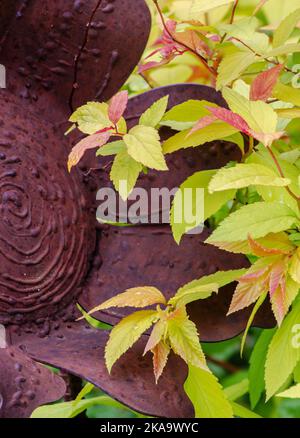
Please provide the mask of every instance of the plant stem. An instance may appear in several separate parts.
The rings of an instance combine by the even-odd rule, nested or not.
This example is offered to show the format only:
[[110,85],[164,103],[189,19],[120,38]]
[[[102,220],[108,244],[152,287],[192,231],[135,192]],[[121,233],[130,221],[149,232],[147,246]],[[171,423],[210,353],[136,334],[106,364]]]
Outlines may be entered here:
[[[267,149],[271,157],[277,168],[279,173],[282,178],[285,178],[284,173],[276,156],[272,150],[271,147],[267,147]],[[285,188],[290,195],[296,200],[299,206],[300,206],[300,196],[298,196],[287,186],[285,186]]]
[[222,368],[228,372],[232,374],[233,374],[240,370],[239,368],[232,364],[228,362],[216,359],[210,356],[206,356],[208,361],[215,365],[216,365]]
[[[234,20],[235,13],[238,5],[239,0],[235,0],[232,10],[230,18],[229,24],[233,24]],[[221,39],[220,43],[223,43],[226,37],[227,37],[227,33],[224,33],[223,37]]]
[[[255,55],[262,58],[263,59],[267,62],[268,62],[274,65],[279,65],[279,62],[276,60],[271,60],[268,58],[264,57],[260,54],[256,52],[253,48],[248,45],[248,44],[236,37],[233,37],[231,38],[237,41],[243,45]],[[291,69],[285,66],[284,65],[284,70],[291,73],[294,73]]]
[[152,0],[157,10],[164,28],[164,29],[172,40],[176,43],[180,45],[192,53],[199,58],[200,61],[211,74],[215,77],[217,76],[217,72],[212,68],[208,65],[207,60],[196,51],[184,43],[180,41],[179,41],[174,37],[170,31],[167,26],[161,9],[158,3],[158,0]]

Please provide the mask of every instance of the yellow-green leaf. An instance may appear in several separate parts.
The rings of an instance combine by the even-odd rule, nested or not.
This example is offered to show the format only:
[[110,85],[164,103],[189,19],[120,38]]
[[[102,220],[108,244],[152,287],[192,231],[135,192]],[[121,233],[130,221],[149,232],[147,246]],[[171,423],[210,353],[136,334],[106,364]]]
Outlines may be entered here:
[[194,147],[199,146],[204,144],[221,138],[225,140],[227,136],[228,137],[239,131],[230,125],[221,121],[217,121],[205,127],[190,135],[189,136],[190,130],[185,130],[178,133],[166,140],[163,145],[163,150],[165,154],[173,152],[183,148]]
[[295,325],[300,324],[300,300],[294,306],[292,310],[284,320],[281,326],[275,334],[270,344],[267,356],[265,368],[265,378],[267,395],[267,399],[271,398],[282,386],[293,371],[300,358],[300,350],[299,345],[295,345],[293,338],[295,337],[295,333],[293,329]]
[[[209,194],[208,189],[208,185],[212,178],[216,172],[215,170],[197,172],[191,176],[181,185],[174,198],[171,210],[171,225],[173,234],[175,241],[179,244],[183,235],[203,222],[209,217],[215,213],[228,201],[234,198],[235,190],[230,190],[219,193]],[[201,188],[204,190],[200,192]]]
[[117,154],[114,160],[111,170],[110,174],[110,178],[113,183],[115,188],[119,193],[121,197],[124,201],[128,198],[134,187],[141,171],[143,170],[143,166],[131,157],[126,150]]
[[167,321],[167,329],[168,337],[172,350],[178,355],[187,363],[206,370],[208,369],[206,363],[204,354],[201,347],[196,326],[188,317],[185,307],[182,307],[175,310],[169,317]]
[[289,273],[294,281],[299,284],[300,284],[300,248],[298,248],[295,252],[295,253],[291,259],[289,270]]
[[109,120],[108,113],[108,104],[104,103],[94,102],[88,102],[88,103],[78,108],[72,115],[69,120],[70,122],[77,123],[79,129],[84,133],[89,134],[93,134],[98,131],[105,128],[110,127],[113,123]]
[[193,404],[195,412],[195,418],[233,418],[233,411],[230,403],[227,399],[223,390],[216,377],[209,372],[195,366],[189,365],[189,374],[184,386],[185,391]]
[[105,145],[98,149],[96,156],[109,156],[118,154],[120,152],[126,151],[126,146],[123,140],[117,140],[117,141],[111,142]]
[[213,177],[209,185],[209,193],[231,189],[236,189],[250,186],[251,185],[278,186],[286,186],[292,182],[289,179],[280,177],[271,169],[265,166],[256,164],[246,164],[242,163],[233,167],[220,169]]
[[218,91],[219,90],[227,85],[229,85],[243,73],[251,64],[255,62],[256,57],[252,52],[246,51],[236,51],[225,55],[220,64],[218,68],[217,87]]
[[295,27],[300,19],[300,9],[296,9],[296,10],[287,16],[280,24],[274,32],[273,39],[273,47],[276,48],[284,44],[288,39],[292,33]]
[[108,371],[111,372],[112,367],[117,360],[138,340],[145,331],[149,329],[157,317],[157,312],[150,310],[141,310],[143,311],[138,311],[124,318],[114,327],[110,333],[109,339],[106,345],[105,352],[105,360]]
[[270,134],[276,132],[278,117],[276,113],[271,106],[261,101],[250,101],[245,97],[233,90],[226,87],[222,91],[223,96],[227,102],[231,110],[241,116],[255,132],[260,133]]
[[131,129],[130,132],[123,137],[124,142],[126,143],[128,152],[130,156],[147,167],[158,170],[168,170],[166,163],[162,150],[159,135],[157,130],[153,128],[148,126],[138,125]]
[[158,289],[154,287],[148,286],[150,287],[145,286],[143,287],[137,287],[128,289],[123,293],[117,295],[106,301],[100,305],[94,308],[88,313],[89,315],[101,310],[107,309],[113,307],[128,307],[143,308],[155,304],[166,304],[166,300],[162,293]]
[[193,0],[190,9],[190,17],[193,19],[197,18],[197,15],[201,14],[215,8],[233,3],[233,0],[212,0],[208,2],[206,1],[208,0]]
[[286,230],[296,223],[300,223],[294,211],[293,211],[287,206],[278,202],[257,202],[242,207],[227,217],[206,241],[207,243],[220,242],[232,242],[246,240],[249,234],[255,239],[266,236],[271,230],[275,233]]
[[211,102],[204,100],[189,100],[187,101],[175,106],[166,113],[161,121],[161,125],[168,126],[174,129],[179,131],[194,127],[192,126],[201,118],[205,116],[211,114],[207,107],[217,107],[217,105]]
[[267,53],[263,54],[263,57],[273,57],[285,55],[288,55],[295,52],[300,52],[300,44],[291,44],[282,45],[278,47],[275,48]]
[[160,341],[164,340],[166,334],[167,324],[166,319],[160,319],[154,326],[145,348],[144,353],[145,354],[149,351],[154,349]]
[[[273,90],[272,95],[273,97],[282,101],[291,103],[295,105],[300,106],[300,89],[295,88],[281,83],[277,83]],[[296,109],[292,109],[290,111],[294,110]]]
[[169,96],[167,95],[153,103],[150,108],[147,109],[141,116],[139,122],[140,125],[149,126],[155,128],[161,121],[166,111],[168,104]]
[[300,384],[297,384],[282,392],[278,394],[277,393],[277,397],[290,398],[300,398]]
[[246,273],[246,269],[238,269],[240,270],[219,271],[215,273],[210,275],[204,276],[199,279],[194,280],[179,288],[175,296],[169,300],[169,304],[179,307],[187,304],[196,300],[205,299],[211,296],[213,292],[217,292],[218,289],[236,280]]

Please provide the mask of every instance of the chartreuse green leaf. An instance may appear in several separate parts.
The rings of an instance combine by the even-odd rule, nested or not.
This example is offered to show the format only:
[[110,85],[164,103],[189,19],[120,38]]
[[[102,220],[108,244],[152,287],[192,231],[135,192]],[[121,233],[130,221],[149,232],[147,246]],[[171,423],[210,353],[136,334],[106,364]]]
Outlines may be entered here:
[[[284,187],[276,187],[256,185],[256,189],[259,194],[265,201],[270,202],[278,201],[286,205],[296,212],[296,214],[299,214],[299,210],[297,202],[288,192]],[[299,187],[298,182],[298,177],[299,173],[296,167],[284,160],[282,160],[275,150],[273,151],[282,170],[285,177],[289,178],[292,182],[289,187],[296,194],[300,195]],[[272,169],[276,172],[278,171],[276,166],[265,147],[261,145],[257,146],[258,151],[253,153],[248,157],[247,162],[250,163],[261,164],[266,166]]]
[[293,373],[294,380],[296,383],[300,383],[300,361],[299,361],[296,366]]
[[206,12],[214,8],[222,6],[231,4],[235,0],[210,0],[212,1],[208,2],[205,0],[193,0],[191,5],[190,8],[190,17],[194,19],[196,18],[194,17],[204,12]]
[[127,146],[127,149],[130,156],[138,162],[149,168],[159,170],[168,170],[162,150],[160,142],[160,138],[157,130],[153,128],[148,126],[138,125],[131,129],[123,138],[124,141]]
[[242,163],[230,168],[221,168],[212,178],[209,184],[209,193],[231,189],[236,189],[250,186],[250,185],[279,186],[286,186],[292,182],[289,179],[280,177],[275,171],[266,166],[255,164],[246,164]]
[[216,140],[221,138],[225,140],[227,136],[228,137],[238,132],[237,129],[228,124],[221,121],[217,121],[205,127],[190,135],[189,136],[190,131],[189,129],[181,131],[168,139],[164,142],[163,146],[163,150],[165,154],[173,152],[190,147],[194,147],[202,145],[208,142]]
[[184,385],[185,392],[193,404],[196,418],[233,418],[233,411],[230,402],[227,400],[223,390],[216,377],[209,372],[195,366],[189,365],[189,371],[187,379]]
[[270,344],[267,356],[265,368],[265,378],[267,397],[269,399],[278,391],[292,373],[296,365],[300,359],[300,349],[298,343],[294,340],[296,339],[295,328],[300,322],[300,302],[298,299],[295,303],[291,312],[287,316],[280,327],[275,334]]
[[300,19],[300,9],[296,9],[296,10],[287,16],[274,31],[273,40],[273,47],[276,48],[284,44],[290,36]]
[[205,276],[188,283],[182,287],[178,289],[176,295],[169,300],[168,304],[178,307],[185,305],[196,300],[209,298],[213,292],[217,292],[218,289],[236,280],[246,273],[246,269],[238,269],[240,270],[219,271],[213,274]]
[[[239,41],[243,41],[244,44],[250,47],[257,53],[264,53],[268,50],[269,44],[269,39],[267,35],[262,32],[258,32],[257,30],[260,26],[260,22],[256,17],[252,16],[248,16],[240,19],[231,24],[222,24],[218,27],[221,33],[226,33],[228,37],[233,37],[237,39],[240,46]],[[236,43],[235,39],[232,43]]]
[[158,317],[157,311],[147,310],[141,310],[143,311],[138,311],[124,318],[111,330],[109,338],[105,348],[105,359],[107,368],[110,374],[113,365],[141,336],[146,330],[148,330]]
[[106,301],[100,305],[94,308],[88,313],[89,315],[101,310],[107,309],[113,307],[119,307],[117,308],[128,307],[143,308],[155,304],[166,304],[166,300],[162,293],[156,288],[151,286],[145,286],[143,287],[137,287],[128,289],[124,292],[117,295]]
[[251,64],[255,62],[256,56],[252,52],[243,50],[239,50],[232,53],[226,54],[222,60],[218,68],[217,87],[218,90],[230,84],[242,74]]
[[[228,201],[234,198],[235,190],[229,190],[219,193],[209,194],[208,190],[208,186],[211,179],[215,174],[217,170],[210,170],[197,172],[190,177],[181,185],[174,198],[171,210],[171,225],[174,238],[177,243],[179,243],[183,235],[205,221],[209,217],[215,213]],[[200,192],[201,188],[204,190]]]
[[78,108],[72,115],[69,120],[70,122],[77,123],[79,129],[84,133],[88,134],[92,134],[104,128],[109,127],[113,124],[109,119],[108,114],[108,104],[104,103],[94,102],[88,102],[88,103]]
[[250,101],[245,97],[233,90],[227,87],[222,90],[223,96],[228,104],[231,110],[241,116],[255,132],[269,134],[276,132],[278,117],[276,113],[271,106],[261,101]]
[[244,418],[262,418],[261,416],[243,406],[239,404],[234,402],[230,402],[231,406],[233,410],[233,413],[235,417]]
[[142,164],[138,162],[131,157],[126,150],[125,151],[119,152],[116,156],[113,163],[110,174],[110,178],[113,183],[115,188],[119,193],[124,202],[128,197],[132,191],[135,185],[140,173],[143,168]]
[[166,113],[161,121],[161,125],[168,126],[174,129],[179,131],[194,127],[192,126],[201,118],[205,116],[211,114],[207,108],[208,107],[217,107],[217,105],[211,102],[204,100],[189,100],[187,101],[175,106]]
[[[281,83],[277,83],[273,90],[272,95],[275,98],[284,102],[286,102],[291,103],[295,105],[300,106],[300,89],[287,85],[285,85]],[[292,111],[293,109],[289,110]]]
[[206,243],[227,242],[231,242],[247,240],[249,234],[255,239],[266,236],[271,230],[275,233],[286,230],[293,226],[295,224],[299,224],[299,219],[294,212],[287,206],[278,202],[257,202],[242,207],[226,218],[207,240]]
[[118,402],[114,400],[108,396],[102,395],[102,396],[85,399],[79,401],[75,406],[73,401],[68,402],[42,406],[38,408],[32,413],[31,418],[73,418],[75,417],[89,408],[97,405],[102,406],[109,406],[121,409],[129,409]]
[[276,329],[270,330],[263,330],[257,341],[254,346],[250,359],[249,374],[249,391],[251,406],[252,409],[254,409],[259,401],[265,388],[264,374],[266,358],[269,345],[274,334]]
[[142,114],[140,118],[139,123],[141,125],[147,126],[155,128],[161,121],[166,111],[168,104],[169,96],[167,95],[153,103],[150,108],[149,108]]
[[273,57],[285,55],[288,55],[292,53],[300,52],[300,44],[295,44],[288,44],[279,46],[268,52],[264,54],[263,53],[263,57]]
[[89,383],[86,383],[73,402],[74,407],[88,394],[94,389],[94,385],[93,384],[88,382]]
[[107,144],[98,149],[96,156],[108,156],[115,155],[121,152],[126,151],[126,145],[123,140],[119,140]]
[[169,342],[173,351],[183,359],[187,364],[196,366],[208,371],[204,354],[201,347],[196,326],[188,317],[185,307],[177,308],[168,318],[167,323],[167,333]]
[[277,397],[290,398],[300,398],[300,384],[297,384],[282,392],[278,394],[277,393]]
[[[113,123],[109,120],[108,113],[108,109],[109,107],[107,103],[92,102],[88,102],[88,103],[78,108],[72,115],[69,120],[69,121],[77,124],[80,131],[86,134],[93,134],[100,130],[110,127]],[[125,118],[121,118],[117,126],[119,131],[123,133],[126,132],[126,123],[124,119]]]
[[255,304],[248,319],[246,327],[243,334],[241,342],[240,353],[241,357],[242,357],[245,345],[249,331],[252,326],[255,317],[258,311],[264,302],[268,294],[268,292],[264,292],[258,299]]

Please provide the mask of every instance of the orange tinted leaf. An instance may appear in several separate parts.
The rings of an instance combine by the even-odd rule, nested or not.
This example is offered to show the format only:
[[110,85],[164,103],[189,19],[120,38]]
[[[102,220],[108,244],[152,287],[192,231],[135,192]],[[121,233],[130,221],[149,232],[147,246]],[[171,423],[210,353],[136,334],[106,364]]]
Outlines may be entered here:
[[102,146],[107,143],[111,135],[110,131],[105,131],[107,132],[97,133],[89,136],[80,141],[71,151],[69,155],[68,162],[68,167],[69,173],[73,166],[77,165],[83,156],[87,149],[91,149]]
[[117,295],[91,310],[88,314],[91,314],[97,311],[107,309],[113,307],[132,307],[141,308],[149,306],[155,304],[166,304],[166,299],[159,290],[154,287],[146,287],[140,287],[132,288],[127,290],[123,293]]
[[123,115],[126,109],[128,102],[128,92],[126,91],[121,91],[112,98],[109,105],[108,114],[110,120],[113,124],[117,124]]
[[286,265],[283,259],[280,259],[280,260],[272,265],[272,268],[270,272],[269,287],[270,294],[271,298],[272,296],[281,284],[283,287],[285,274],[286,269]]
[[291,305],[299,292],[299,284],[292,279],[292,278],[287,275],[273,294],[270,298],[271,299],[272,309],[275,317],[279,326],[282,324],[284,318],[288,312]]
[[170,348],[165,342],[161,341],[152,349],[153,357],[153,364],[154,372],[156,383],[157,383],[166,365],[170,351]]
[[252,83],[250,91],[250,100],[259,100],[266,101],[272,94],[273,89],[275,86],[284,65],[280,64],[272,68],[261,73],[256,77]]
[[280,249],[274,248],[269,248],[264,246],[256,240],[252,239],[252,238],[249,234],[248,237],[248,241],[251,252],[255,255],[259,257],[263,257],[273,255],[285,254],[289,254],[290,251],[285,251]]
[[144,353],[145,354],[149,351],[154,349],[164,337],[166,330],[166,321],[164,320],[159,320],[154,326],[152,330],[151,334],[145,348]]

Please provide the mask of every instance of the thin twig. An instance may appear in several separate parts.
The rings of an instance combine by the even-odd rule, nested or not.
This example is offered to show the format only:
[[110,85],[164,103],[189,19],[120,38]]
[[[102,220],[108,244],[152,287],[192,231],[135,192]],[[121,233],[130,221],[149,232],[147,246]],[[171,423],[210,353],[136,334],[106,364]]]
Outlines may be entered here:
[[[239,0],[235,0],[232,10],[229,23],[232,24],[233,24],[236,10],[238,5]],[[226,37],[227,37],[227,33],[224,33],[223,37],[221,39],[220,43],[223,43]]]
[[222,368],[228,372],[232,374],[237,373],[235,372],[240,371],[240,369],[234,365],[228,362],[216,359],[210,356],[207,356],[207,360],[213,364],[218,366]]
[[[271,147],[267,147],[267,149],[278,170],[279,173],[282,178],[286,178],[285,177],[284,173],[278,161],[276,156],[272,150]],[[298,205],[300,205],[300,196],[298,196],[287,186],[285,186],[285,188],[290,195],[297,201]]]
[[[264,57],[260,54],[256,52],[253,48],[243,41],[236,37],[233,37],[231,38],[237,41],[243,45],[249,50],[256,56],[260,57],[265,60],[265,61],[275,65],[279,65],[279,62],[276,60],[271,60],[268,58]],[[294,73],[292,70],[285,66],[284,65],[284,70],[288,71],[286,72]]]

